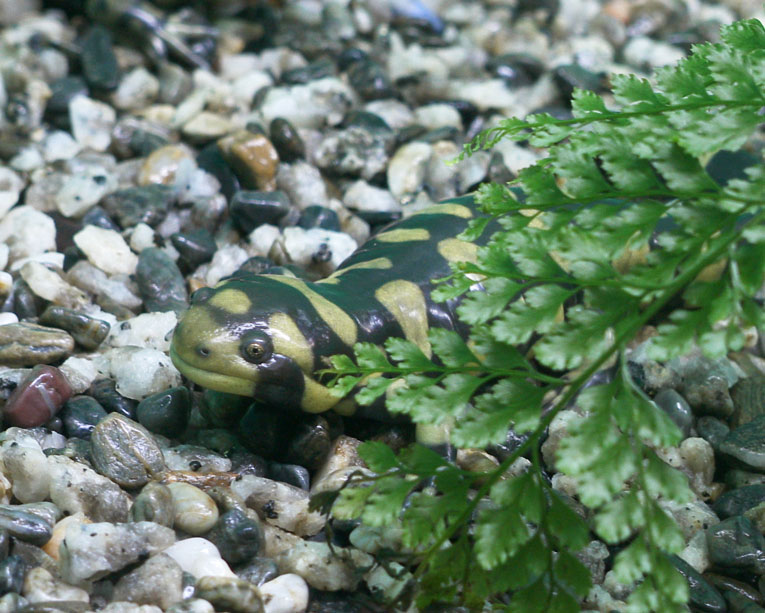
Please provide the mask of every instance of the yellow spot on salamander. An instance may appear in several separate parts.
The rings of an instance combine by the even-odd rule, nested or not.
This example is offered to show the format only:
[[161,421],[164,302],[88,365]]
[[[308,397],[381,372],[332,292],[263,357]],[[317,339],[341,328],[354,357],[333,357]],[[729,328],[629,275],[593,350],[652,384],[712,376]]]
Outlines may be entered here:
[[413,213],[412,216],[426,214],[445,214],[459,217],[469,219],[473,217],[473,213],[469,207],[454,203],[444,203],[442,204],[434,205]]
[[374,269],[381,270],[386,270],[392,268],[392,263],[389,258],[381,257],[363,262],[359,262],[355,264],[342,268],[338,270],[328,277],[317,282],[319,283],[328,284],[334,284],[338,282],[341,275],[351,270],[370,270]]
[[417,241],[428,240],[430,237],[430,233],[425,228],[400,228],[381,233],[374,237],[377,241],[388,243],[394,243],[412,241]]
[[224,289],[214,293],[208,302],[208,304],[216,307],[233,314],[245,314],[252,308],[252,301],[244,291],[235,289]]
[[448,238],[440,241],[437,245],[438,253],[445,259],[450,262],[457,262],[461,261],[475,263],[477,262],[477,255],[478,247],[473,243],[463,241],[456,238]]
[[322,296],[312,289],[302,280],[279,275],[263,275],[276,281],[295,288],[307,298],[322,319],[346,345],[351,346],[357,341],[357,327],[353,319],[342,309]]
[[431,347],[427,337],[428,330],[426,301],[423,293],[415,283],[403,280],[395,280],[381,286],[375,293],[375,298],[392,314],[404,333],[405,338],[419,347],[427,357],[431,356]]
[[327,387],[317,382],[304,373],[304,392],[301,401],[301,409],[310,413],[320,413],[325,412],[338,404],[339,398],[333,394]]
[[269,331],[273,344],[274,352],[292,358],[304,372],[312,372],[314,368],[314,358],[311,346],[291,317],[284,313],[277,312],[271,315],[268,321]]

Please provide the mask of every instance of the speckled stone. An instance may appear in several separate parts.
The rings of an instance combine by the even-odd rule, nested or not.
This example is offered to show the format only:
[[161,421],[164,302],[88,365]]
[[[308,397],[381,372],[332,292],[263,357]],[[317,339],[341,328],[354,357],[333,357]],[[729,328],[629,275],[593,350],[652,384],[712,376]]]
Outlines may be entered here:
[[170,489],[165,485],[155,481],[151,481],[144,486],[139,494],[135,499],[130,509],[130,513],[132,521],[151,521],[167,527],[172,527],[175,520],[175,512],[173,500]]
[[105,197],[102,202],[105,211],[115,219],[124,228],[131,228],[140,223],[144,223],[152,227],[156,227],[166,218],[170,205],[173,200],[173,192],[170,186],[159,184],[150,184],[117,190]]
[[185,280],[175,261],[170,258],[164,250],[158,248],[150,247],[141,251],[135,273],[136,281],[147,311],[172,311],[179,312],[188,308],[188,296]]
[[113,597],[115,601],[128,601],[140,604],[155,605],[165,610],[182,600],[183,584],[183,572],[180,566],[169,556],[159,553],[149,559],[136,569],[121,577],[114,587]]
[[237,578],[230,578],[206,576],[199,579],[195,586],[195,597],[209,601],[217,610],[230,611],[236,613],[264,613],[263,601],[259,590],[255,585]]
[[229,163],[245,189],[268,191],[276,190],[276,173],[279,163],[278,153],[266,136],[246,131],[240,131],[220,139],[217,143],[225,158]]
[[59,369],[44,364],[33,368],[28,375],[13,392],[3,408],[3,420],[10,425],[30,428],[43,425],[58,413],[72,394],[70,385]]
[[749,469],[761,472],[765,471],[765,414],[748,422],[729,432],[721,442],[719,448],[720,452],[725,454]]

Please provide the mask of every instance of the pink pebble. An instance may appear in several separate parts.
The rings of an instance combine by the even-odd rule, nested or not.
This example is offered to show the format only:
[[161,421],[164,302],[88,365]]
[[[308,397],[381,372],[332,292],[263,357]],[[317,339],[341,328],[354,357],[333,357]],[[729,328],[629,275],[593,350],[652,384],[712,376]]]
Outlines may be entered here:
[[8,425],[29,428],[43,425],[56,415],[72,395],[71,387],[66,379],[59,369],[48,365],[39,365],[34,367],[30,373],[12,393],[3,409],[4,422]]

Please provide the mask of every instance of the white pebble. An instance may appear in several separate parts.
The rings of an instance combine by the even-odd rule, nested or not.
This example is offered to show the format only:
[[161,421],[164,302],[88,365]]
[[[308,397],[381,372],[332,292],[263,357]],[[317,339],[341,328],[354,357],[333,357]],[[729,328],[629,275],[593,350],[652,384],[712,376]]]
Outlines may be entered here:
[[178,541],[162,552],[174,559],[184,571],[196,577],[211,576],[234,578],[236,575],[231,570],[226,562],[222,559],[216,546],[208,540],[198,537],[194,537]]
[[34,294],[54,304],[69,308],[78,309],[89,302],[85,293],[66,282],[55,272],[38,262],[29,261],[22,267],[20,272],[21,276]]
[[73,134],[76,140],[83,146],[99,151],[107,150],[111,142],[111,131],[116,121],[116,112],[112,107],[83,95],[77,95],[69,102],[69,113]]
[[311,586],[317,589],[329,591],[346,590],[354,590],[360,579],[360,569],[373,566],[373,558],[369,555],[353,548],[333,547],[332,550],[326,542],[320,542],[300,541],[291,548],[280,553],[274,557],[281,573],[297,573]]
[[328,262],[330,270],[333,270],[358,248],[357,242],[345,233],[332,231],[321,228],[312,228],[307,230],[299,227],[286,227],[283,232],[282,246],[288,261],[283,263],[291,263],[306,268],[310,267],[315,260],[314,256],[327,249],[330,255]]
[[5,325],[19,322],[18,316],[14,313],[8,312],[0,313],[0,325]]
[[397,212],[401,211],[401,205],[388,190],[373,186],[363,180],[358,180],[351,185],[345,192],[343,198],[343,202],[346,207],[359,211],[370,212]]
[[62,269],[64,261],[64,254],[59,252],[46,252],[15,260],[9,267],[10,272],[18,272],[29,262],[33,262],[56,269]]
[[181,384],[181,376],[167,355],[159,350],[136,347],[122,347],[110,350],[107,355],[110,363],[110,372],[116,382],[116,388],[119,393],[131,399],[140,400],[150,395]]
[[74,236],[74,241],[77,246],[87,257],[92,264],[108,274],[134,274],[139,259],[130,249],[121,235],[116,231],[88,225]]
[[279,165],[276,178],[278,188],[286,192],[293,204],[301,210],[311,205],[316,204],[326,207],[329,201],[324,180],[318,168],[306,162],[299,161],[292,164],[283,163]]
[[170,346],[170,334],[177,324],[177,315],[171,311],[166,312],[160,312],[144,313],[132,318],[123,321],[111,328],[107,343],[113,347],[119,347],[134,346],[158,350],[166,353]]
[[128,110],[139,109],[146,106],[155,100],[159,92],[160,84],[157,78],[144,68],[140,67],[133,70],[127,74],[122,78],[118,87],[113,96],[112,101],[115,107],[121,110]]
[[225,276],[229,275],[236,271],[249,257],[248,253],[243,249],[237,245],[229,245],[216,251],[209,266],[205,279],[208,286],[214,286]]
[[255,253],[260,256],[267,257],[274,243],[281,237],[281,233],[278,227],[270,224],[261,224],[248,235],[248,241]]
[[10,249],[8,245],[4,242],[0,244],[0,270],[5,270],[8,264]]
[[301,613],[307,609],[309,593],[307,584],[303,578],[293,573],[286,573],[270,581],[264,583],[259,587],[264,603],[264,613]]
[[172,495],[175,517],[174,527],[194,536],[198,536],[207,533],[215,524],[219,516],[217,506],[214,500],[199,488],[187,483],[179,482],[166,484]]
[[56,228],[52,218],[28,205],[23,205],[11,209],[0,221],[0,243],[6,242],[10,248],[9,257],[10,262],[26,257],[56,250]]
[[57,130],[47,134],[42,143],[42,154],[45,161],[49,163],[61,160],[69,160],[78,154],[82,147],[68,132],[61,130]]
[[30,438],[22,442],[5,443],[2,448],[2,457],[3,471],[13,483],[12,490],[15,497],[22,503],[40,502],[46,500],[49,494],[50,475],[47,469],[47,458],[38,443]]
[[88,358],[75,356],[70,356],[59,368],[66,378],[70,385],[74,394],[81,394],[87,391],[92,383],[98,377],[98,372],[92,360]]
[[66,217],[79,217],[83,215],[105,195],[117,188],[116,181],[106,168],[96,165],[88,165],[78,170],[77,174],[66,178],[60,190],[56,196],[56,205],[60,213]]
[[416,123],[418,123],[430,130],[433,130],[444,127],[453,127],[462,130],[462,121],[458,110],[452,106],[444,103],[434,103],[422,106],[416,109],[414,114]]
[[15,156],[13,156],[9,162],[9,166],[17,171],[28,172],[41,168],[45,165],[45,161],[39,147],[35,144],[31,144],[21,148]]
[[424,181],[427,164],[432,152],[432,145],[422,142],[413,142],[404,145],[397,150],[391,159],[387,171],[388,188],[395,198],[400,199],[421,189]]
[[47,570],[42,567],[37,567],[30,569],[24,580],[22,595],[31,603],[47,603],[59,601],[70,602],[80,602],[89,603],[89,596],[86,590],[66,583],[56,578]]
[[138,223],[131,231],[129,243],[130,247],[134,252],[139,253],[145,249],[156,246],[155,243],[155,234],[153,229],[145,223]]
[[0,166],[0,218],[2,218],[18,201],[21,192],[24,187],[24,180],[15,172],[9,168],[4,166]]
[[632,66],[652,68],[656,68],[667,65],[674,64],[685,57],[684,52],[676,46],[646,37],[638,36],[628,41],[623,50],[624,59],[626,63]]

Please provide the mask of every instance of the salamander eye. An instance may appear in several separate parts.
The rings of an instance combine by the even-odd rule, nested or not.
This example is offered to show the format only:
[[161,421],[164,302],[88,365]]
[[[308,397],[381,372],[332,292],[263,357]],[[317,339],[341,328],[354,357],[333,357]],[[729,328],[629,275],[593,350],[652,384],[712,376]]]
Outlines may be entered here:
[[240,347],[241,353],[245,360],[254,364],[258,364],[268,360],[272,354],[272,345],[270,340],[267,335],[260,331],[254,331],[247,334],[242,340]]

